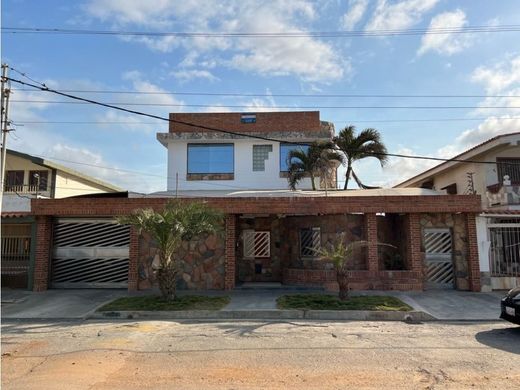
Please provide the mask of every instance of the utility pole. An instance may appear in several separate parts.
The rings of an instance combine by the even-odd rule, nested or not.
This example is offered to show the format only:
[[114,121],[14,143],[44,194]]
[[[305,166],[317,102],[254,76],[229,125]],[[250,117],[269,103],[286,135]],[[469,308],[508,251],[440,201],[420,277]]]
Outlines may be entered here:
[[7,152],[6,144],[7,140],[7,134],[9,131],[9,127],[8,129],[10,123],[8,117],[10,88],[7,79],[8,69],[8,65],[4,63],[1,66],[2,70],[1,85],[1,125],[2,139],[1,160],[1,164],[0,171],[1,169],[0,196],[0,212],[2,208],[3,195],[5,187],[6,156]]

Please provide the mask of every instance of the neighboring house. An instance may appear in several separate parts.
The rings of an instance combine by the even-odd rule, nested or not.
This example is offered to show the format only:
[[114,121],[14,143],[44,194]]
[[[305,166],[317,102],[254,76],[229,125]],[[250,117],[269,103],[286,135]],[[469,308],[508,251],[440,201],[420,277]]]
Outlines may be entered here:
[[12,150],[7,150],[5,180],[1,213],[2,252],[1,270],[3,286],[20,287],[30,287],[31,283],[29,270],[31,257],[34,253],[35,224],[31,211],[31,199],[55,199],[87,194],[114,192],[121,191],[119,188],[53,162]]
[[[480,291],[480,276],[478,262],[475,216],[481,210],[480,197],[474,195],[454,196],[428,189],[331,190],[332,186],[319,191],[287,190],[286,168],[287,144],[249,138],[246,134],[305,143],[319,139],[330,140],[333,134],[333,125],[320,121],[318,112],[286,112],[282,113],[171,114],[170,133],[156,135],[168,149],[168,178],[167,191],[146,196],[116,198],[92,195],[78,198],[32,200],[32,212],[37,220],[38,245],[35,266],[34,289],[96,287],[126,287],[130,290],[151,288],[155,282],[152,265],[158,249],[146,235],[139,236],[136,230],[115,224],[114,217],[127,214],[139,208],[161,208],[173,197],[187,201],[203,201],[226,214],[222,234],[202,237],[182,245],[177,255],[180,260],[179,287],[190,289],[232,289],[244,283],[275,282],[290,285],[319,286],[329,289],[338,288],[333,264],[319,259],[315,251],[333,242],[343,233],[349,241],[365,240],[368,247],[360,249],[351,265],[351,288],[359,289],[421,290],[427,288],[456,288],[462,290]],[[215,128],[239,134],[224,134],[207,129]],[[305,182],[302,188],[309,189],[311,183]],[[90,249],[85,256],[85,245]],[[392,245],[382,247],[381,242]]]
[[418,187],[445,191],[449,194],[477,194],[481,196],[482,210],[477,219],[478,244],[482,285],[483,290],[498,289],[506,289],[520,285],[520,132],[502,135],[492,138],[454,157],[458,160],[469,160],[473,162],[444,162],[397,185],[396,187]]
[[[233,189],[288,189],[287,175],[288,165],[287,157],[290,150],[297,148],[305,149],[312,141],[330,141],[334,134],[334,127],[332,123],[320,121],[319,111],[311,112],[264,112],[244,114],[240,113],[171,113],[170,119],[178,122],[170,122],[169,133],[157,133],[157,138],[168,150],[168,176],[167,191],[179,191]],[[328,188],[336,188],[336,171],[328,179]],[[311,181],[307,178],[300,183],[299,189],[311,189]],[[207,130],[203,127],[216,128],[243,135],[221,133]],[[281,143],[252,138],[247,135],[286,141]],[[179,122],[194,124],[202,127],[185,125]],[[324,186],[326,181],[321,180],[319,185]],[[302,143],[296,146],[290,142]]]

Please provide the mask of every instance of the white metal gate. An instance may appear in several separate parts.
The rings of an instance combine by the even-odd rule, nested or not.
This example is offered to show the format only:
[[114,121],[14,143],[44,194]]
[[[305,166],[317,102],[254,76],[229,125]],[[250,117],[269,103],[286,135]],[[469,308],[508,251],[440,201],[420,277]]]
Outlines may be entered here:
[[491,276],[498,277],[520,277],[520,221],[513,221],[512,223],[492,224],[489,229],[490,243],[490,264]]
[[450,229],[432,229],[424,229],[424,242],[426,269],[427,286],[433,288],[454,288],[454,271],[452,255],[452,235]]
[[118,225],[113,219],[61,219],[55,222],[54,233],[54,240],[51,275],[51,287],[56,288],[125,288],[128,284],[129,246],[129,226]]

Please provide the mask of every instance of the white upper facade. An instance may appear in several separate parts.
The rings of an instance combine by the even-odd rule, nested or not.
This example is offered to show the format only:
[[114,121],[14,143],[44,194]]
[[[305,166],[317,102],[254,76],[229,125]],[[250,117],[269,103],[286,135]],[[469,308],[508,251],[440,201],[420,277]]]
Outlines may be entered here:
[[[288,188],[287,171],[287,154],[291,149],[301,147],[316,140],[331,140],[334,131],[332,125],[320,121],[318,112],[282,112],[272,113],[243,114],[239,113],[171,114],[169,118],[181,123],[171,122],[169,133],[158,133],[157,138],[168,149],[168,175],[167,190],[171,192],[180,191],[237,190],[272,190]],[[305,177],[298,185],[298,189],[311,189],[311,180]],[[225,133],[208,130],[219,129],[229,132]],[[319,177],[315,182],[319,186]],[[301,143],[301,146],[292,143]]]

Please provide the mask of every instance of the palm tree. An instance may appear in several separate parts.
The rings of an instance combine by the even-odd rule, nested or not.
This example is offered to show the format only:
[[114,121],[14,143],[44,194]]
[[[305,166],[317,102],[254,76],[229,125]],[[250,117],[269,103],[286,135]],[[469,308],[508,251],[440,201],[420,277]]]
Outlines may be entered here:
[[380,133],[375,129],[371,128],[363,129],[356,137],[355,130],[355,126],[349,125],[339,132],[338,136],[334,137],[334,142],[338,149],[343,153],[344,163],[347,168],[344,187],[345,191],[347,189],[349,180],[351,175],[357,183],[360,188],[371,188],[363,184],[353,170],[352,164],[356,161],[369,157],[373,157],[379,160],[382,167],[385,165],[388,159],[387,150],[382,141]]
[[136,226],[140,235],[142,231],[149,233],[157,243],[160,265],[156,275],[162,296],[167,300],[174,300],[176,296],[176,290],[177,276],[179,272],[179,260],[173,255],[183,241],[188,241],[202,234],[209,233],[217,233],[222,224],[223,218],[222,213],[200,202],[185,202],[177,200],[168,202],[162,211],[155,211],[151,209],[139,209],[127,216],[117,217],[118,223]]
[[342,158],[340,154],[334,150],[334,144],[329,141],[315,141],[305,150],[301,148],[294,149],[290,151],[287,158],[288,162],[288,180],[290,189],[295,190],[298,183],[304,178],[308,176],[311,178],[312,190],[316,190],[315,177],[326,177],[330,170],[334,168],[334,162],[342,162]]
[[[337,239],[326,247],[315,251],[320,257],[320,259],[332,262],[336,271],[336,276],[339,288],[339,299],[344,300],[348,299],[349,287],[349,282],[348,273],[355,256],[359,254],[359,249],[363,248],[368,246],[368,241],[360,240],[349,242],[347,242],[346,235],[345,233],[340,233]],[[395,246],[379,242],[375,245],[395,248]]]

